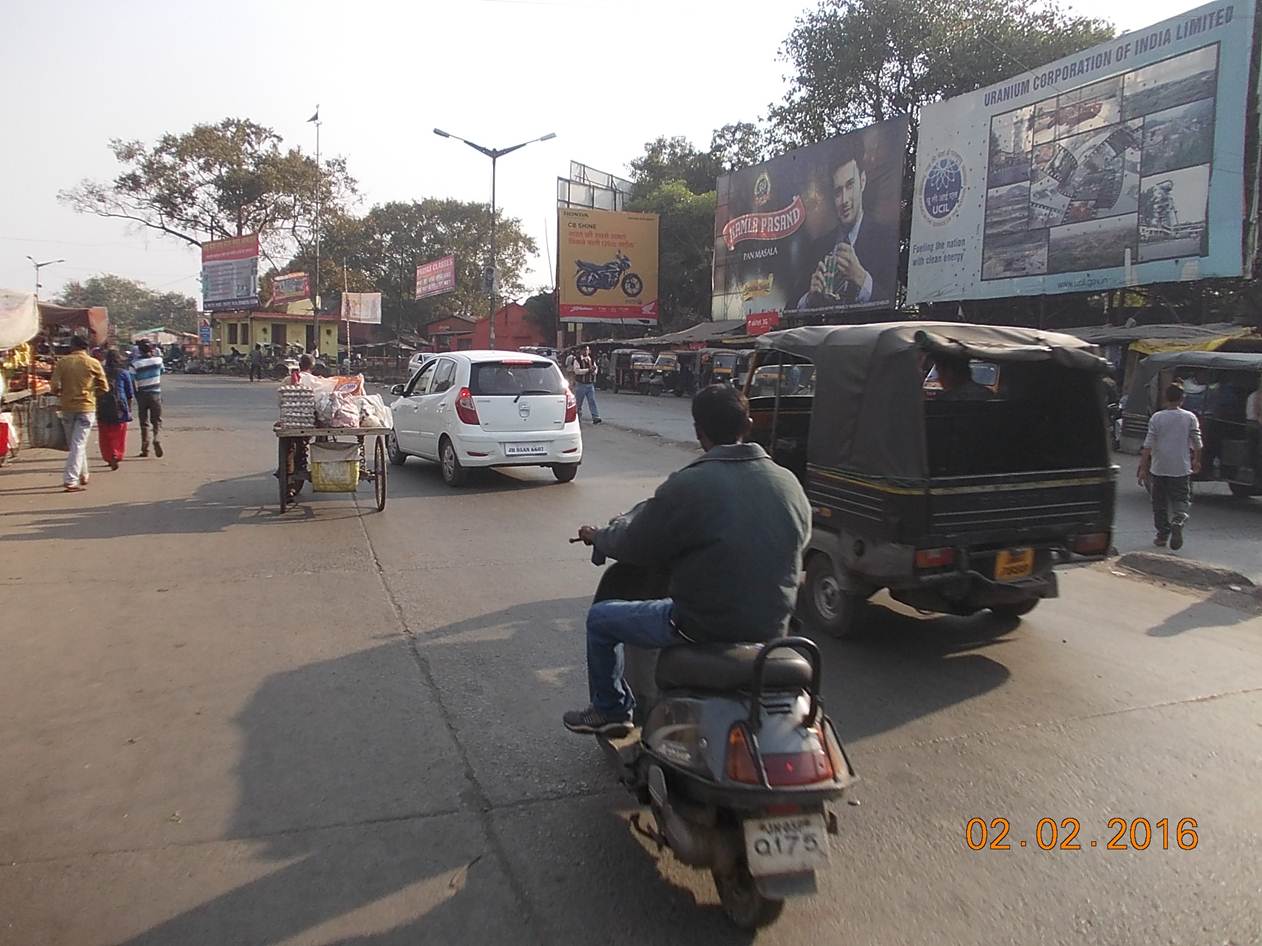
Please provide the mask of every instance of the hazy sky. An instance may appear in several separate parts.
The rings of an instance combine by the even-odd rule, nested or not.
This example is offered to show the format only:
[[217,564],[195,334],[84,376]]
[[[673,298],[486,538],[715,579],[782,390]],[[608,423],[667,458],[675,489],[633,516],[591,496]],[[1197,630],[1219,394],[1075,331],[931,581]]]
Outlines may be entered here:
[[[527,285],[550,284],[546,246],[555,253],[555,179],[573,159],[616,174],[657,134],[684,134],[705,147],[715,126],[757,118],[783,93],[785,66],[776,51],[807,3],[794,0],[422,0],[400,3],[254,0],[112,0],[4,0],[0,7],[0,89],[5,144],[0,154],[0,287],[29,288],[34,278],[26,255],[67,261],[43,270],[44,297],[53,297],[65,281],[107,271],[141,280],[152,288],[198,294],[199,254],[169,238],[135,231],[120,222],[78,215],[58,203],[55,194],[85,178],[108,179],[118,170],[106,144],[112,137],[146,140],[233,115],[273,127],[288,143],[314,149],[314,126],[304,123],[319,102],[324,155],[345,154],[362,190],[361,211],[378,202],[448,196],[468,200],[489,200],[489,161],[461,144],[432,135],[434,126],[496,148],[555,131],[559,138],[510,155],[499,164],[498,191],[503,212],[521,218],[541,248]],[[1135,29],[1198,5],[1187,0],[1123,0],[1091,5],[1079,1],[1074,7],[1110,16],[1119,29]]]

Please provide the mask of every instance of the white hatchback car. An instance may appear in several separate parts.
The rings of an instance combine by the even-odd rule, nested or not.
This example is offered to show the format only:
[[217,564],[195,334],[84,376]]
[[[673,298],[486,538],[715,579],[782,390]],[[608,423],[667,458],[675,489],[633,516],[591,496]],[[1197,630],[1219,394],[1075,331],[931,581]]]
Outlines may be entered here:
[[550,467],[559,482],[573,481],[582,459],[582,444],[576,400],[556,363],[537,355],[502,351],[465,351],[440,354],[413,374],[407,384],[392,387],[394,428],[386,443],[392,464],[402,465],[410,455],[439,463],[444,481],[451,486],[463,485],[470,467],[543,466]]

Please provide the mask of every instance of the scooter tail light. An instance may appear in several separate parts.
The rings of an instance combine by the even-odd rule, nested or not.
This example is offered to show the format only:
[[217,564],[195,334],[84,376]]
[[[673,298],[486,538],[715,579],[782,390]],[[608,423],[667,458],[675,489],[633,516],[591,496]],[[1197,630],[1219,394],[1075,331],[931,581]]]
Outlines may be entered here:
[[834,780],[834,769],[828,753],[822,744],[810,751],[781,754],[763,754],[763,761],[769,785],[776,787],[809,785]]
[[458,393],[455,403],[455,408],[458,419],[464,424],[476,426],[480,426],[480,421],[472,393],[468,387],[462,387]]
[[729,732],[725,768],[727,778],[732,781],[748,784],[761,784],[761,779],[757,764],[743,726],[738,724],[733,726]]
[[578,412],[578,405],[574,394],[567,385],[565,392],[565,423],[570,423],[577,420]]

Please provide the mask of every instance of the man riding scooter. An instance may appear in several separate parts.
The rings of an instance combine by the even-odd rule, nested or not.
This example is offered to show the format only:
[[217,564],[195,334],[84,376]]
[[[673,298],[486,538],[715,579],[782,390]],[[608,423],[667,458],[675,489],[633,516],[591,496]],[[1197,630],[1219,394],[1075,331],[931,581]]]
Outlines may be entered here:
[[603,528],[582,526],[578,537],[598,553],[619,562],[669,572],[669,597],[648,601],[606,600],[592,605],[587,618],[587,653],[590,706],[564,714],[564,726],[573,732],[617,737],[631,731],[635,699],[624,679],[623,643],[655,650],[702,642],[764,642],[784,635],[795,605],[811,520],[810,504],[794,474],[774,463],[761,446],[744,442],[751,429],[747,398],[732,385],[715,384],[701,390],[691,404],[696,434],[706,455],[670,476],[651,497]]

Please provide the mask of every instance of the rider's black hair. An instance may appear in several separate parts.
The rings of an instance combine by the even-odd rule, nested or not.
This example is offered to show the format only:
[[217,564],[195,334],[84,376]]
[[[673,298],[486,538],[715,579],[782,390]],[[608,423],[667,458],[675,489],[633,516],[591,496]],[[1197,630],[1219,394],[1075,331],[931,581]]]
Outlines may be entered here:
[[692,401],[692,414],[697,430],[716,445],[735,444],[744,436],[749,416],[749,405],[746,396],[731,384],[713,384],[701,389]]

